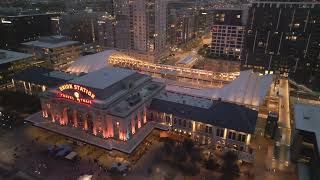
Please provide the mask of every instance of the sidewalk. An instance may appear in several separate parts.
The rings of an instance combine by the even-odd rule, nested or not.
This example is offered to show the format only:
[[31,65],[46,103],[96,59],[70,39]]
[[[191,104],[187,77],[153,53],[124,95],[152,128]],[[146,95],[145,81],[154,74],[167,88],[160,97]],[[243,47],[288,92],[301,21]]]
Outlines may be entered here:
[[264,138],[263,136],[257,135],[256,140],[258,148],[257,148],[256,152],[255,161],[253,171],[255,175],[255,179],[274,180],[282,180],[284,179],[297,180],[298,178],[297,172],[295,166],[293,165],[286,166],[285,163],[278,160],[274,157],[274,147],[273,142]]

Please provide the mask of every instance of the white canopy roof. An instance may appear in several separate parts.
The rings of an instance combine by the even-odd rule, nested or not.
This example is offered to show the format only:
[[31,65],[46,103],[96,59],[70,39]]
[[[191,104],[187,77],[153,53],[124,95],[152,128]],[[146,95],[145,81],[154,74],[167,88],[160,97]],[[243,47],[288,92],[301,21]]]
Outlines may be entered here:
[[73,63],[71,65],[67,70],[68,72],[77,73],[87,73],[95,71],[106,67],[108,63],[109,56],[115,53],[117,53],[117,51],[111,50],[106,50],[95,54],[84,56],[83,56],[79,58]]
[[273,80],[273,75],[259,75],[259,73],[255,73],[251,70],[247,70],[249,71],[244,71],[240,72],[240,76],[232,82],[228,84],[221,88],[194,89],[194,88],[167,85],[167,90],[190,95],[212,99],[217,99],[221,98],[221,100],[226,101],[252,106],[258,106],[262,103],[270,88]]
[[[171,85],[167,85],[167,90],[190,95],[212,99],[217,99],[221,98],[221,100],[226,101],[257,107],[261,105],[271,86],[273,79],[273,75],[259,75],[259,73],[255,73],[251,70],[246,71],[242,71],[239,77],[230,83],[221,88],[196,89],[189,87],[184,87]],[[70,66],[67,70],[68,72],[79,73],[84,72],[86,73],[95,71],[101,69],[105,68],[108,64],[108,60],[110,56],[118,53],[122,54],[120,52],[113,50],[108,50],[95,54],[81,57]]]

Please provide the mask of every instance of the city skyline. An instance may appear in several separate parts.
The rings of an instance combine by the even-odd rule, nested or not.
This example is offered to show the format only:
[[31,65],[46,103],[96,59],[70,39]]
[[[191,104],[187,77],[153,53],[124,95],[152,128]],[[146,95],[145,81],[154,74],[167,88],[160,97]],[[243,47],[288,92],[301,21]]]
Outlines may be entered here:
[[316,0],[249,1],[237,0],[224,1],[220,0],[38,0],[6,0],[0,2],[0,120],[1,124],[0,148],[2,157],[0,161],[0,179],[69,179],[84,180],[115,179],[213,179],[226,180],[275,179],[320,180],[319,121],[320,105],[320,2]]

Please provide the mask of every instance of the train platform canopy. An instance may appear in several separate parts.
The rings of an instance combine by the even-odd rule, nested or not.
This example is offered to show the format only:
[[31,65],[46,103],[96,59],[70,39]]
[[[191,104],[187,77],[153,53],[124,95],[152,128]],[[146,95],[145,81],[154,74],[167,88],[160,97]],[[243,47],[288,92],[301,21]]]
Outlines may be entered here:
[[80,73],[87,73],[91,72],[105,68],[108,64],[108,60],[110,56],[118,52],[114,50],[106,50],[95,54],[84,56],[83,56],[79,58],[73,63],[71,65],[67,70],[67,72],[75,73],[79,74]]
[[207,88],[201,89],[171,85],[167,85],[166,89],[169,91],[205,98],[210,99],[220,99],[223,101],[236,103],[245,105],[253,107],[259,107],[263,103],[266,96],[271,87],[273,81],[274,75],[261,75],[250,70],[246,71],[241,71],[240,76],[230,83],[226,85],[221,88]]
[[[223,101],[231,102],[245,105],[253,107],[259,107],[263,103],[266,96],[269,91],[274,78],[274,75],[261,75],[252,71],[251,69],[246,71],[241,71],[239,76],[233,81],[226,85],[221,88],[213,88],[197,89],[189,87],[184,87],[171,85],[167,85],[167,90],[177,92],[194,96],[198,97],[202,97],[210,99],[220,99]],[[72,64],[67,70],[69,72],[78,74],[83,73],[87,73],[102,69],[108,66],[108,59],[113,55],[120,55],[124,53],[113,50],[105,50],[105,51],[95,54],[81,57]],[[171,75],[175,72],[166,72]]]

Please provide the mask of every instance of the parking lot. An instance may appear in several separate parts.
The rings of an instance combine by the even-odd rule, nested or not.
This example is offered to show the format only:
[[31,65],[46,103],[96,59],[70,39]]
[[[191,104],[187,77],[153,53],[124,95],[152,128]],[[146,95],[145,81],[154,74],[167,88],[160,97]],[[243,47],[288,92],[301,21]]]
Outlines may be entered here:
[[[65,137],[33,126],[28,123],[1,134],[0,140],[0,147],[3,151],[1,153],[0,168],[5,167],[8,171],[2,175],[5,177],[15,177],[18,173],[23,172],[24,176],[32,177],[32,179],[46,179],[50,180],[63,179],[76,179],[80,176],[86,174],[94,175],[94,179],[98,179],[112,174],[109,171],[114,164],[119,162],[127,165],[130,170],[151,146],[151,143],[156,142],[157,132],[154,132],[129,156],[118,151],[109,151],[90,145],[74,141]],[[53,153],[48,151],[48,146],[61,144],[71,146],[73,151],[77,153],[77,160],[68,160],[63,157],[56,157],[57,151]],[[119,175],[126,175],[124,172]]]

